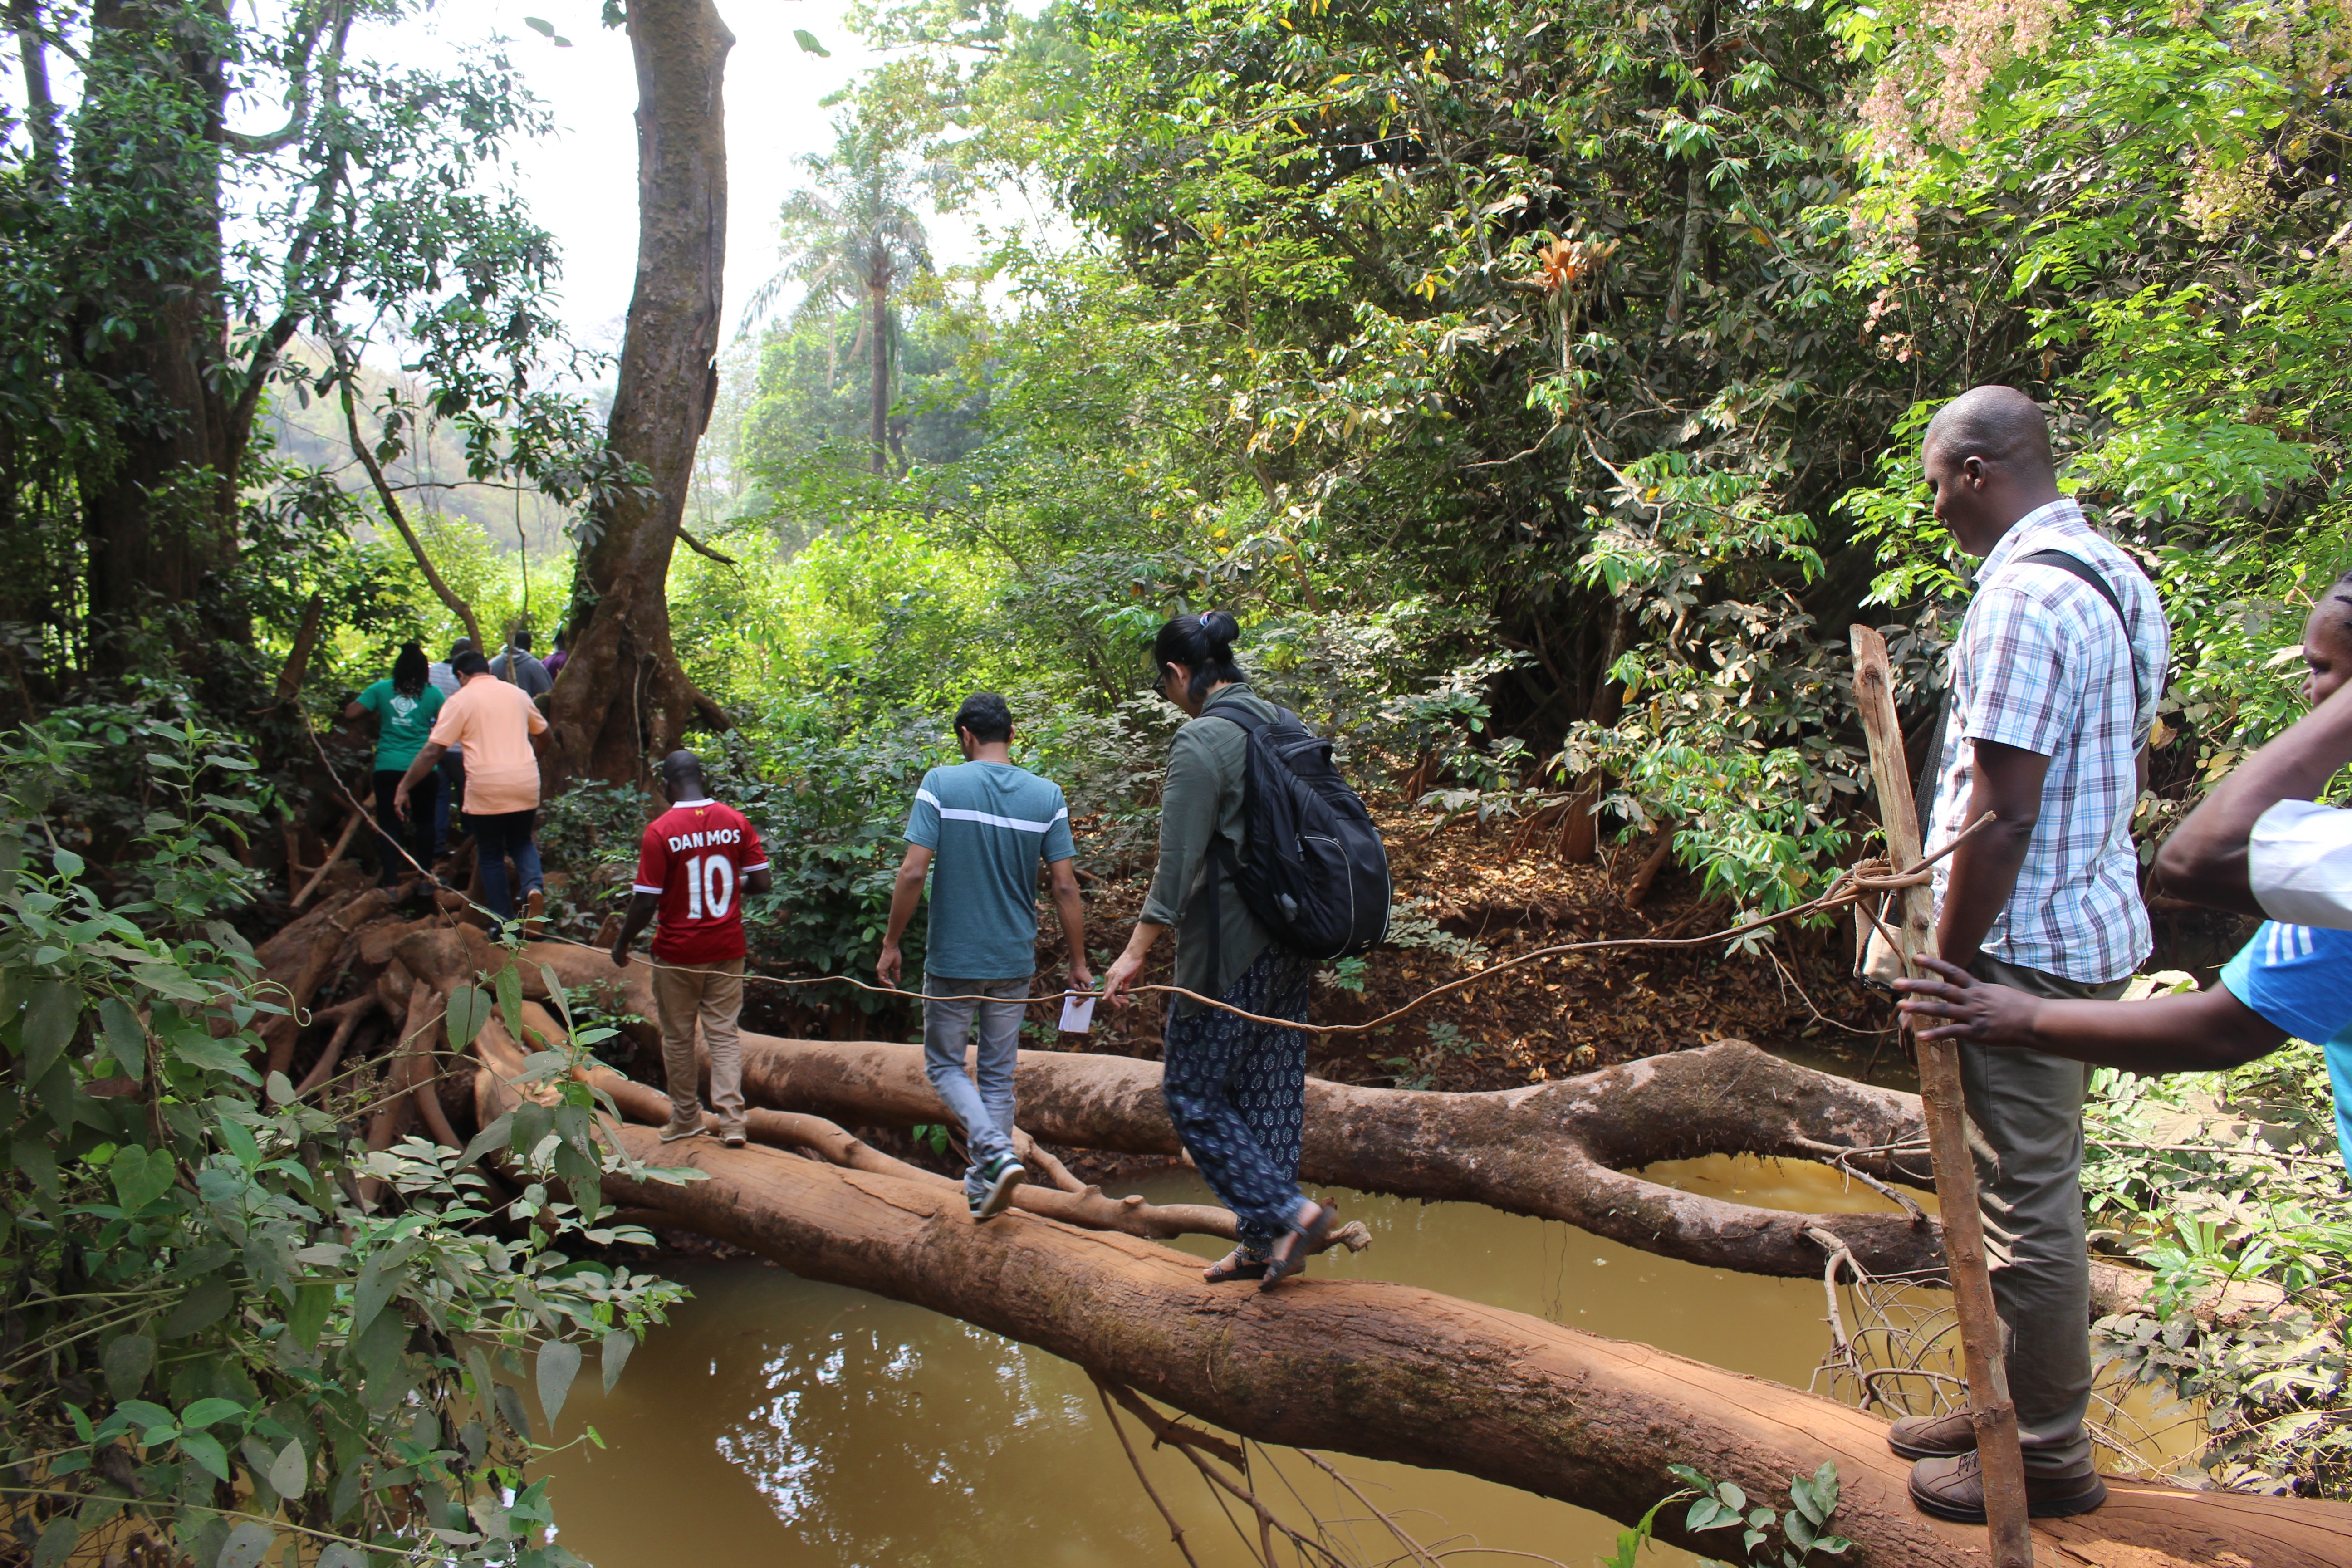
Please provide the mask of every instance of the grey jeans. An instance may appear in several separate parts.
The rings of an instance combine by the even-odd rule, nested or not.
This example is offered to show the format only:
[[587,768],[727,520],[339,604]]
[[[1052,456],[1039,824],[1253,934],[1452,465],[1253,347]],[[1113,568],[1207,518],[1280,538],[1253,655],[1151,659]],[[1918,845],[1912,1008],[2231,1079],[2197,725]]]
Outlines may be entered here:
[[[962,1127],[971,1164],[965,1176],[968,1192],[981,1191],[980,1171],[997,1158],[1012,1154],[1015,1097],[1014,1074],[1024,1003],[1015,1000],[984,1002],[943,1000],[947,996],[1024,997],[1029,994],[1031,974],[1013,979],[961,979],[925,973],[925,1070],[948,1113]],[[967,1050],[976,1014],[979,1037],[977,1087],[966,1069]]]
[[[2081,1475],[2091,1467],[2091,1445],[2084,1425],[2092,1381],[2085,1215],[2080,1180],[2084,1153],[2082,1114],[2088,1070],[2083,1064],[2027,1049],[1987,1047],[1963,1042],[1959,1064],[1969,1113],[1999,1157],[1998,1172],[1979,1169],[1985,1189],[2011,1207],[2007,1214],[1988,1207],[1986,1217],[2016,1236],[2011,1263],[1990,1270],[1996,1307],[2009,1332],[2008,1378],[2019,1422],[2025,1468],[2032,1475]],[[1981,957],[1972,974],[2040,997],[2114,999],[2123,994],[2126,980],[2094,984]]]

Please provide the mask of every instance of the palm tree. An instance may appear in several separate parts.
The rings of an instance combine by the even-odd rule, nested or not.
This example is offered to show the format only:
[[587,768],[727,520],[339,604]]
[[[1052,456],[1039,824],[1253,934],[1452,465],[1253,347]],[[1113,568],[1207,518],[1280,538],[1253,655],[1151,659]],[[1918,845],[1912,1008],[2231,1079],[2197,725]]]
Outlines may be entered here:
[[935,169],[910,158],[902,143],[851,115],[836,121],[836,149],[803,158],[812,184],[787,197],[780,213],[782,266],[751,298],[745,315],[744,332],[767,314],[777,295],[793,281],[806,287],[802,310],[856,310],[859,333],[848,351],[854,356],[862,342],[870,353],[871,472],[886,474],[887,421],[895,334],[889,303],[892,288],[906,278],[933,269],[928,233],[910,199],[916,188],[935,184]]

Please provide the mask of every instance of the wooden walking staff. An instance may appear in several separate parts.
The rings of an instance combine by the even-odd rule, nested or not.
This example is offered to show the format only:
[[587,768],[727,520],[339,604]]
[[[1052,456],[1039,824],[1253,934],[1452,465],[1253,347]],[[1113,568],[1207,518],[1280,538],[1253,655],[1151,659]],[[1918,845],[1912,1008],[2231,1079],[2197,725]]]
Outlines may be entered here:
[[[2007,1381],[1999,1320],[1990,1282],[1975,1167],[1966,1141],[1964,1099],[1957,1045],[1916,1039],[1924,1112],[1942,1219],[1944,1249],[1954,1293],[1981,1471],[1992,1563],[1999,1568],[2032,1568],[2032,1550],[2018,1425]],[[1885,641],[1875,630],[1856,625],[1851,628],[1856,700],[1864,727],[1890,864],[1897,868],[1918,865],[1922,858],[1919,826],[1898,724]],[[1918,974],[1916,955],[1936,952],[1932,891],[1924,882],[1903,889],[1897,944],[1906,973]]]

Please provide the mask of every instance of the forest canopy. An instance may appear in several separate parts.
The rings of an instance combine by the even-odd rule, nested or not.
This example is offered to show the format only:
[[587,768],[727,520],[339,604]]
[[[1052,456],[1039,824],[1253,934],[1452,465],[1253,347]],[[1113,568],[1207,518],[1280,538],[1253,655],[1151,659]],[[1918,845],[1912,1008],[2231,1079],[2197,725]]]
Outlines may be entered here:
[[[553,1102],[509,1129],[540,1223],[513,1248],[477,1235],[471,1155],[367,1147],[253,1065],[292,1038],[255,952],[348,811],[331,771],[362,752],[340,716],[402,643],[572,639],[551,707],[547,837],[586,889],[641,826],[647,757],[691,741],[779,854],[753,958],[813,977],[871,971],[906,801],[967,691],[1002,689],[1106,858],[1141,845],[1173,709],[1147,685],[1144,643],[1171,612],[1232,608],[1262,686],[1337,738],[1353,776],[1408,811],[1667,841],[1725,916],[1801,904],[1863,852],[1872,828],[1843,629],[1858,617],[1889,629],[1907,725],[1928,718],[1969,568],[1930,517],[1916,447],[1934,409],[1975,383],[2020,386],[2050,411],[2066,487],[2157,582],[2175,649],[2137,828],[2144,858],[2207,785],[2294,716],[2302,614],[2351,559],[2352,249],[2345,174],[2352,20],[2336,4],[1496,0],[868,3],[852,23],[887,60],[839,97],[837,137],[775,215],[772,276],[721,279],[709,245],[727,226],[723,129],[677,83],[717,79],[729,45],[710,6],[610,1],[560,26],[625,34],[684,175],[647,181],[638,298],[617,355],[572,342],[554,304],[564,258],[514,180],[510,153],[550,129],[520,49],[499,44],[425,70],[387,47],[431,0],[15,0],[16,85],[0,114],[0,1037],[16,1067],[0,1098],[21,1217],[0,1239],[19,1287],[131,1300],[121,1332],[75,1351],[58,1315],[26,1327],[60,1381],[16,1411],[25,1442],[100,1445],[92,1400],[145,1420],[152,1462],[106,1483],[172,1507],[184,1544],[215,1555],[233,1530],[214,1486],[261,1487],[339,1549],[413,1529],[364,1479],[399,1472],[467,1560],[562,1562],[520,1468],[530,1424],[465,1415],[526,1365],[557,1408],[591,1339],[613,1375],[673,1289],[553,1250],[612,1245],[575,1060],[533,1056]],[[950,260],[932,240],[939,214],[1007,211],[1012,193],[1048,216]],[[492,1016],[521,1040],[522,998],[472,989],[437,1026],[458,1051]],[[431,1224],[402,1231],[350,1194],[394,1187]],[[245,1259],[193,1309],[189,1257]],[[142,1118],[114,1083],[151,1084],[185,1113]],[[418,1390],[431,1413],[402,1434],[370,1422]],[[719,341],[720,299],[749,298],[742,335]]]

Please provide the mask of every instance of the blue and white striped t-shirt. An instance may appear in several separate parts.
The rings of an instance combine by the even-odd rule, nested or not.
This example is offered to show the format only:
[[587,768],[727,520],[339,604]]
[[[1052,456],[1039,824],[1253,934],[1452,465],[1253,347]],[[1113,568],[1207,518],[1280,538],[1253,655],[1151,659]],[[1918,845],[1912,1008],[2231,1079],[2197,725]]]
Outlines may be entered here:
[[1039,865],[1075,858],[1066,799],[1055,784],[1008,763],[976,762],[930,771],[922,781],[906,829],[908,841],[934,850],[925,969],[927,975],[975,980],[1024,978],[1034,973]]
[[2340,1148],[2348,1165],[2352,1165],[2352,931],[2267,921],[2221,972],[2220,984],[2247,1007],[2292,1037],[2321,1045],[2330,1074]]

